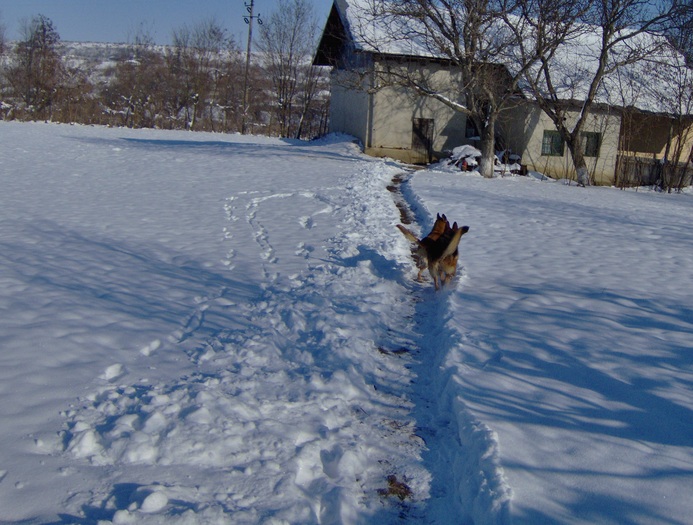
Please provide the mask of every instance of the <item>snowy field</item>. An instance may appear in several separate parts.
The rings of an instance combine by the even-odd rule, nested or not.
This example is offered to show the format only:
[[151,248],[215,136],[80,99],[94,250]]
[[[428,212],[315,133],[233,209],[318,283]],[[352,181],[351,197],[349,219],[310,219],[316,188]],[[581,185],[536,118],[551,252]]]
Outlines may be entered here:
[[[391,161],[365,157],[343,136],[309,143],[245,136],[0,122],[0,524],[389,524],[687,524],[693,508],[693,197],[592,187],[584,189],[521,177],[486,180],[441,168],[415,172]],[[438,211],[471,228],[462,239],[458,279],[438,293],[429,281],[417,284],[408,242],[395,227],[406,210],[416,219],[411,228],[426,233]],[[391,192],[394,177],[402,177],[399,194]]]

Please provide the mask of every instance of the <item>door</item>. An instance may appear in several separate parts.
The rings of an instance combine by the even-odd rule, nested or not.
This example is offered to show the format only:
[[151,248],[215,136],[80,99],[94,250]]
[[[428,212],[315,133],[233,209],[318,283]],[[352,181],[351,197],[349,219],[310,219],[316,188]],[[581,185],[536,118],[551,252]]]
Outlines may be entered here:
[[411,162],[417,164],[426,164],[432,162],[432,150],[433,140],[434,120],[427,118],[414,118],[412,132],[412,158]]

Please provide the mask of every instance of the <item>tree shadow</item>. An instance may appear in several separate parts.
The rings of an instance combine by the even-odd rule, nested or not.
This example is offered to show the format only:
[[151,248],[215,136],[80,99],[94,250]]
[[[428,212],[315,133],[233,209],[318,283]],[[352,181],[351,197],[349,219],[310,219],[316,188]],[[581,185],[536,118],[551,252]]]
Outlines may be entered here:
[[[280,144],[274,144],[266,139],[258,140],[249,139],[247,142],[218,140],[195,140],[146,138],[120,137],[112,139],[89,137],[70,137],[74,140],[91,144],[103,145],[111,147],[131,147],[149,149],[153,152],[159,153],[174,149],[176,153],[193,152],[208,155],[222,154],[231,155],[238,153],[244,156],[253,155],[266,159],[279,158],[283,159],[294,157],[308,161],[313,158],[322,162],[329,159],[331,161],[338,160],[349,163],[355,163],[361,160],[352,153],[342,153],[321,149],[321,141],[310,142],[292,139],[281,139]],[[351,142],[345,137],[341,139],[336,138],[336,142]]]
[[[542,301],[529,306],[515,303],[513,315],[496,317],[497,329],[493,338],[488,341],[496,350],[483,366],[502,359],[502,365],[494,368],[495,373],[530,383],[536,388],[555,391],[568,397],[575,391],[591,391],[620,409],[608,408],[580,397],[572,399],[583,407],[576,413],[565,413],[556,407],[534,403],[489,391],[479,392],[474,400],[492,408],[509,421],[526,422],[591,432],[633,440],[641,440],[671,446],[693,446],[693,410],[664,397],[659,392],[668,386],[668,378],[637,376],[623,378],[607,373],[600,367],[608,357],[634,370],[663,369],[683,371],[690,369],[693,359],[689,346],[676,342],[693,337],[693,310],[687,305],[670,301],[665,298],[649,299],[628,297],[617,293],[572,287],[566,284],[559,288],[548,284],[541,294]],[[609,313],[607,318],[596,312],[585,312],[567,305],[584,304],[585,299],[602,302]],[[674,338],[656,340],[659,348],[656,354],[642,347],[655,341],[647,334],[652,330],[669,334],[680,333]],[[528,297],[535,292],[509,285],[507,294]],[[476,297],[466,297],[470,308],[483,308]],[[554,292],[561,295],[560,305],[546,298]],[[564,339],[553,334],[571,333],[575,334]],[[543,383],[542,379],[552,379],[558,386]],[[693,388],[693,375],[686,382],[686,387]],[[522,318],[536,321],[523,323]],[[627,344],[642,344],[639,348]]]
[[232,278],[230,274],[208,268],[199,262],[169,251],[162,247],[122,241],[95,235],[90,236],[47,221],[37,223],[16,225],[22,229],[21,239],[17,235],[14,240],[0,241],[0,257],[4,270],[29,293],[36,295],[54,295],[54,307],[62,309],[72,306],[113,312],[134,318],[161,321],[175,330],[190,315],[192,298],[224,293],[241,298],[254,298],[262,292],[258,287]]
[[[467,365],[480,373],[471,372],[462,387],[465,401],[471,404],[481,419],[492,418],[519,428],[532,427],[547,435],[568,436],[572,433],[593,434],[595,447],[616,443],[634,451],[645,445],[652,450],[693,450],[693,409],[679,394],[693,390],[693,356],[689,342],[693,333],[693,310],[689,304],[663,296],[641,297],[565,282],[544,284],[541,290],[499,282],[490,294],[464,290],[460,297],[465,312],[480,312],[481,328],[471,325],[465,345],[470,349]],[[652,506],[649,498],[620,499],[616,492],[608,493],[586,483],[568,484],[569,496],[552,503],[562,506],[566,516],[580,523],[640,523],[645,522],[684,523]],[[693,464],[634,464],[630,473],[613,469],[611,459],[598,467],[586,461],[582,472],[572,468],[557,472],[533,463],[514,464],[504,460],[504,467],[517,471],[528,470],[541,479],[577,477],[633,487],[633,491],[661,480],[689,485],[693,480]],[[515,523],[564,523],[551,511],[533,507],[531,502],[525,502],[515,515]],[[517,297],[504,312],[499,309],[499,297]],[[555,457],[551,464],[561,463]]]

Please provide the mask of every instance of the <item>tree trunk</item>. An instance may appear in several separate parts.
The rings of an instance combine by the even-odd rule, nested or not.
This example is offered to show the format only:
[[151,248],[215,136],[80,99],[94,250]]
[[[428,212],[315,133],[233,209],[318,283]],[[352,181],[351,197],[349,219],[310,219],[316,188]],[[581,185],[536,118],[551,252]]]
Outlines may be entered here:
[[492,178],[494,170],[495,148],[494,140],[495,128],[493,119],[489,119],[486,125],[480,128],[480,141],[479,148],[481,152],[481,156],[478,169],[481,175],[486,178]]
[[303,132],[303,128],[305,116],[307,112],[307,106],[304,105],[303,109],[300,115],[298,123],[296,132],[294,138],[300,140]]
[[577,182],[579,186],[584,187],[589,186],[589,173],[584,156],[582,151],[579,137],[580,137],[579,132],[574,135],[568,143],[568,145],[573,161],[577,176]]

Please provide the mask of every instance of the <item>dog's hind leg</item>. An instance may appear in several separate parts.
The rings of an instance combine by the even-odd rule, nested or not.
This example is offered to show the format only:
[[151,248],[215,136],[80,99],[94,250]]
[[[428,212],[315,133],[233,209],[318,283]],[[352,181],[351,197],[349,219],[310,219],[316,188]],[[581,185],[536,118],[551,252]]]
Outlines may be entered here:
[[429,264],[428,268],[431,276],[434,282],[435,289],[438,290],[440,289],[440,272],[438,264]]

